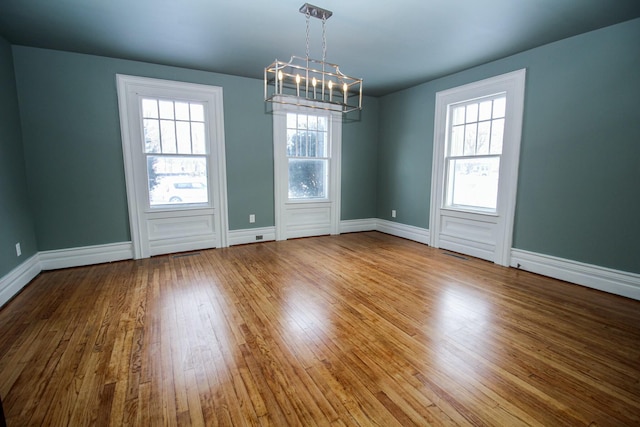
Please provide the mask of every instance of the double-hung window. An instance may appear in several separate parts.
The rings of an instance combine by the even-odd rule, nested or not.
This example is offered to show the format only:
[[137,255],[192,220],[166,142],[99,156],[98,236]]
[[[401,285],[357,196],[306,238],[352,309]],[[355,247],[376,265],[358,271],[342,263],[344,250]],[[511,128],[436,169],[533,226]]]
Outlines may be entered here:
[[328,180],[330,164],[330,154],[328,124],[328,117],[322,115],[295,113],[287,113],[287,130],[286,153],[288,164],[288,200],[328,199],[329,189]]
[[205,132],[205,112],[203,103],[153,98],[142,98],[142,113],[144,137],[144,152],[146,157],[149,200],[150,208],[156,208],[164,205],[205,204],[209,204],[207,155],[208,151]]
[[331,234],[339,234],[340,214],[340,203],[342,123],[343,117],[340,110],[326,110],[310,100],[303,105],[273,103],[274,179],[274,208],[276,232],[276,240]]
[[506,96],[502,94],[449,106],[449,131],[445,162],[446,171],[444,208],[489,212],[495,213],[497,208],[499,173],[502,151],[505,117]]

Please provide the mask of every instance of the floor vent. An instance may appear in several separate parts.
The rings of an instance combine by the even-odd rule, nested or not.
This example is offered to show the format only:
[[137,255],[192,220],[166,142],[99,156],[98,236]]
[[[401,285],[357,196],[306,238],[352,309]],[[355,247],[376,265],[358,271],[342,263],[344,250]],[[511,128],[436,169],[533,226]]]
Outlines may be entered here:
[[177,258],[187,257],[200,255],[202,253],[198,252],[194,252],[190,253],[187,253],[174,255],[173,257],[174,259]]
[[442,252],[442,254],[456,258],[463,260],[468,260],[469,258],[463,256],[458,254],[446,252]]

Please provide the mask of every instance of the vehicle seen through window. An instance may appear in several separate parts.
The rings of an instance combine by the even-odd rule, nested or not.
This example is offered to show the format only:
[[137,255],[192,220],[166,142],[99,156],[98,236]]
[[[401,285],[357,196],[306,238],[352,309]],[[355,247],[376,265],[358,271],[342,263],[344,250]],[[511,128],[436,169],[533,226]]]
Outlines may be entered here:
[[157,184],[150,193],[150,205],[153,206],[168,204],[199,204],[208,203],[208,194],[206,178],[200,177],[178,176],[180,177],[161,177],[157,178]]

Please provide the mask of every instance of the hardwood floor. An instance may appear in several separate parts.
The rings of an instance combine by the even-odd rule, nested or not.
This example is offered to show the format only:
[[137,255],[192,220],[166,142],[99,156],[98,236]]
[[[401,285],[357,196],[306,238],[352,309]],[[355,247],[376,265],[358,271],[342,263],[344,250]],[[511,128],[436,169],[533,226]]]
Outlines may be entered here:
[[42,273],[20,294],[0,311],[0,390],[9,426],[46,425],[263,425],[284,426],[534,425],[543,426],[578,425],[640,425],[640,302],[473,259],[462,259],[417,243],[374,232],[233,247]]

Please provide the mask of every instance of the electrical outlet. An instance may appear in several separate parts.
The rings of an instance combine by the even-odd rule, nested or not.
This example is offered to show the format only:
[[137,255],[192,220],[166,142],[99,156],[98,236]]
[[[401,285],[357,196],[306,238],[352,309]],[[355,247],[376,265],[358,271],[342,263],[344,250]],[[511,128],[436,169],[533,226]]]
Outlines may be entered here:
[[250,214],[249,217],[249,223],[255,223],[255,214]]
[[22,252],[21,251],[21,247],[20,243],[16,243],[15,247],[16,249],[16,253],[18,257],[20,257]]
[[396,218],[396,210],[392,210],[391,212],[391,216],[392,218]]

